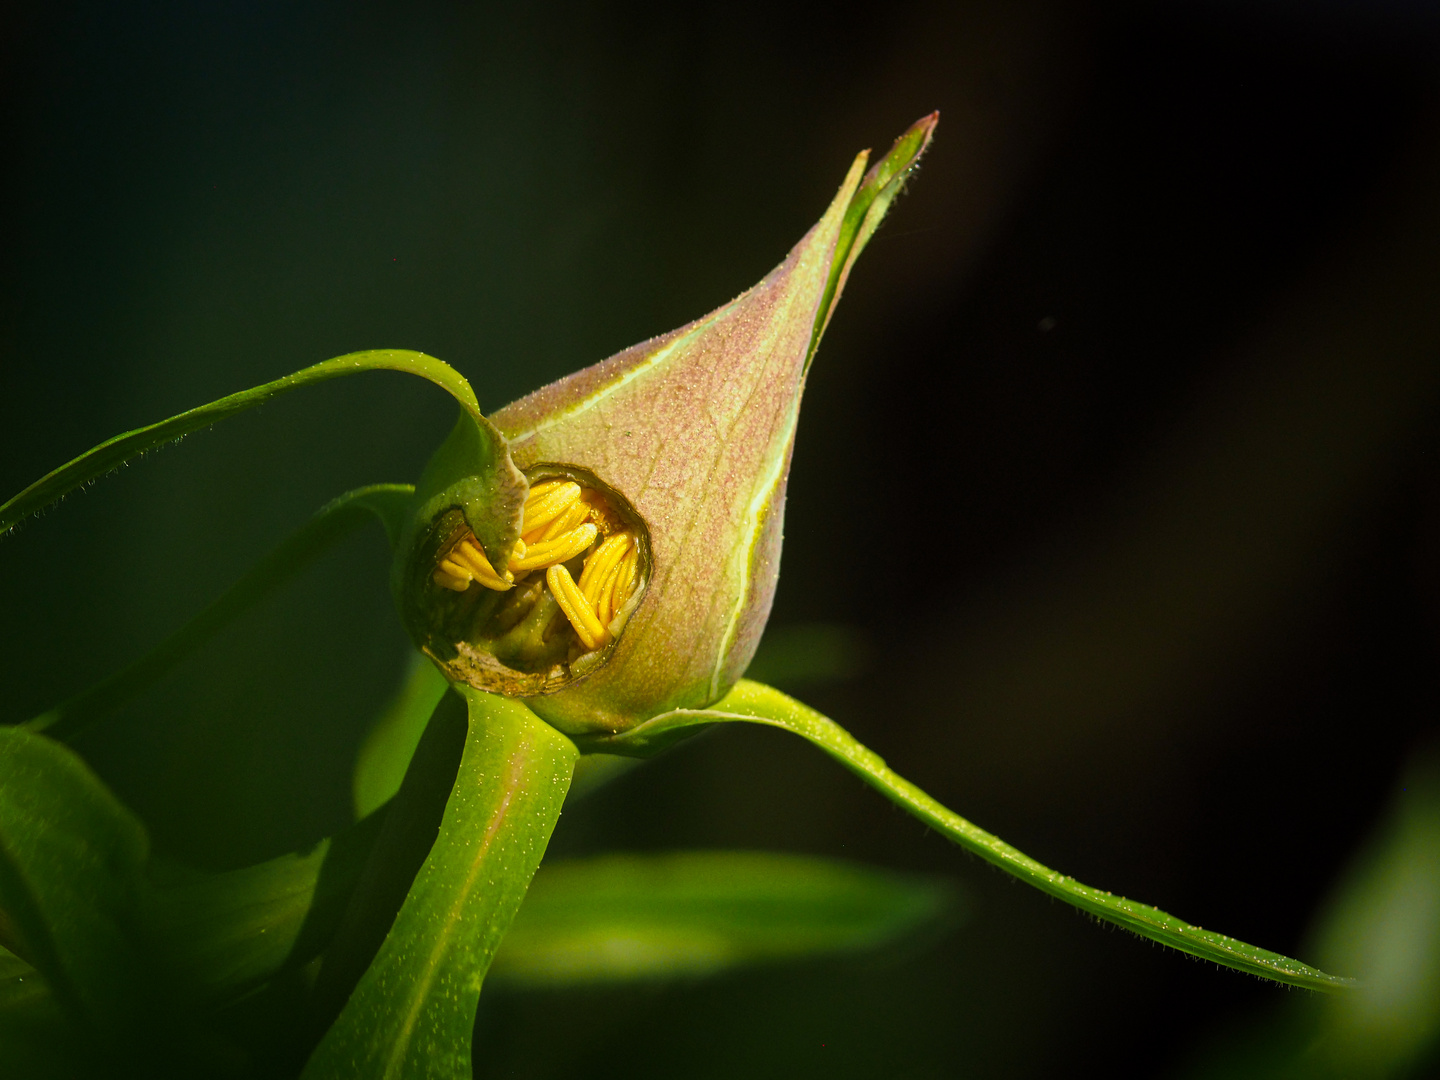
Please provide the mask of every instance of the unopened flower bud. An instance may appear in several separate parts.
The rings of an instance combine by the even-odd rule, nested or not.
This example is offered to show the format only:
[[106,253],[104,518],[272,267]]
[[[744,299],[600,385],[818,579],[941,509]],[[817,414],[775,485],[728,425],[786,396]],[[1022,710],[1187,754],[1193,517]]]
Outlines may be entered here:
[[[452,680],[527,699],[532,710],[568,734],[621,731],[665,710],[711,704],[740,678],[753,656],[771,607],[778,574],[786,483],[806,371],[852,264],[927,143],[936,121],[934,115],[916,123],[868,173],[866,152],[859,155],[825,215],[762,282],[708,316],[549,385],[493,414],[493,431],[457,431],[426,471],[396,573],[396,589],[412,635]],[[466,484],[497,493],[489,510],[456,498]],[[516,501],[506,468],[523,471],[530,488]]]

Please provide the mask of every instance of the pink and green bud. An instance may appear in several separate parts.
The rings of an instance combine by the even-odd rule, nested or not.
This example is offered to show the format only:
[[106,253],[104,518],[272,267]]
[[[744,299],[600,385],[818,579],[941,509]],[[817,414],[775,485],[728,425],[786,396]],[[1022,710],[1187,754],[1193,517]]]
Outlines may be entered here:
[[[395,580],[402,609],[415,640],[455,681],[520,697],[555,727],[572,734],[623,731],[667,709],[706,706],[721,697],[744,674],[764,630],[778,578],[786,483],[806,373],[851,267],[931,138],[937,116],[918,121],[868,172],[868,152],[859,154],[826,213],[764,280],[723,307],[686,326],[643,343],[515,401],[489,418],[528,483],[551,479],[516,517],[517,498],[502,498],[490,511],[455,496],[466,485],[510,493],[494,438],[466,416],[425,474]],[[548,526],[551,539],[524,516],[551,512],[558,481],[575,483],[570,516]],[[548,557],[570,559],[545,570],[549,595],[525,568]],[[466,474],[467,452],[486,459],[485,481]],[[605,622],[592,621],[580,601],[593,593]],[[516,535],[529,557],[505,554]],[[606,594],[600,575],[621,583]],[[529,636],[514,629],[529,620]]]

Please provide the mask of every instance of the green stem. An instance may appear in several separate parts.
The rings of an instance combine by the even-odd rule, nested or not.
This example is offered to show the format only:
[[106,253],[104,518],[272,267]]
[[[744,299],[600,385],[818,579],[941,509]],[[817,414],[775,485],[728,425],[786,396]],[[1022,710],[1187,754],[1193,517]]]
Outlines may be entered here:
[[1331,976],[1292,959],[1192,925],[1162,911],[1086,885],[1045,866],[955,813],[889,768],[882,759],[829,718],[765,685],[742,679],[717,705],[705,710],[680,710],[662,715],[620,735],[588,740],[581,745],[587,751],[647,755],[687,735],[686,729],[715,722],[750,722],[781,728],[807,739],[891,800],[962,847],[1021,880],[1092,915],[1160,943],[1216,963],[1285,984],[1330,992],[1355,986],[1354,980]]
[[145,690],[214,637],[226,625],[261,601],[333,546],[374,517],[381,519],[393,544],[399,532],[403,511],[414,489],[410,485],[385,484],[356,489],[332,500],[298,531],[291,535],[199,614],[134,663],[21,726],[61,739],[72,737],[87,724],[124,704]]
[[407,350],[370,350],[334,358],[257,387],[235,393],[164,420],[109,439],[41,478],[0,506],[0,535],[75,489],[115,469],[130,458],[262,404],[298,388],[370,370],[393,370],[422,376],[451,394],[478,424],[485,424],[472,388],[460,374],[438,359]]
[[483,978],[540,862],[560,812],[578,754],[575,745],[518,702],[463,688],[469,710],[469,729],[458,772],[438,834],[380,949],[304,1069],[303,1080],[380,1080],[467,1078],[471,1075],[470,1041]]

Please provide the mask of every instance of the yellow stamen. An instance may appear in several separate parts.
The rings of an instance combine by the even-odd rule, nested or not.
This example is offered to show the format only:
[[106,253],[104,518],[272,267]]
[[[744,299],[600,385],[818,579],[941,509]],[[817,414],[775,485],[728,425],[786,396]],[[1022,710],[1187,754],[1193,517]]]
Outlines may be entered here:
[[[547,587],[564,615],[575,632],[579,645],[591,652],[614,639],[609,627],[617,611],[625,605],[637,584],[639,539],[627,530],[603,494],[562,478],[540,481],[529,490],[520,521],[521,538],[516,540],[503,574],[496,572],[474,534],[468,531],[438,562],[432,576],[436,586],[463,593],[473,581],[498,592],[522,586],[494,617],[512,625],[532,610],[540,589]],[[585,564],[578,583],[563,564],[583,555]],[[545,583],[526,577],[534,570],[545,570]]]
[[472,537],[467,537],[454,547],[449,556],[449,561],[468,568],[472,571],[474,578],[484,586],[496,591],[507,591],[513,584],[513,575],[508,574],[502,578],[493,568],[483,551]]
[[466,592],[472,580],[468,577],[462,577],[449,573],[444,569],[445,563],[441,563],[441,568],[437,569],[433,577],[435,583],[445,588],[458,592]]
[[598,531],[594,525],[587,523],[551,540],[529,545],[523,558],[511,560],[509,569],[515,573],[548,567],[568,561],[581,553],[595,541]]
[[581,525],[589,518],[590,512],[589,506],[580,500],[573,503],[547,526],[537,539],[541,541],[550,540]]
[[579,583],[579,587],[591,604],[595,606],[600,588],[606,577],[623,556],[631,544],[629,534],[619,533],[606,538],[587,559]]
[[637,582],[638,568],[638,547],[632,547],[626,555],[616,573],[613,595],[613,610],[619,612],[631,599]]
[[527,499],[522,516],[522,535],[531,536],[547,525],[580,498],[581,490],[580,486],[574,482],[566,481],[549,490],[537,498]]
[[614,585],[620,568],[618,562],[606,576],[596,591],[597,595],[595,604],[597,617],[603,625],[608,626],[614,614]]
[[548,495],[562,484],[573,483],[562,476],[558,476],[551,480],[538,480],[530,486],[530,490],[525,496],[525,505],[528,506],[544,495]]
[[563,565],[554,565],[546,570],[546,580],[550,591],[587,650],[594,650],[609,641],[609,633],[597,618],[589,603],[579,590],[569,572]]

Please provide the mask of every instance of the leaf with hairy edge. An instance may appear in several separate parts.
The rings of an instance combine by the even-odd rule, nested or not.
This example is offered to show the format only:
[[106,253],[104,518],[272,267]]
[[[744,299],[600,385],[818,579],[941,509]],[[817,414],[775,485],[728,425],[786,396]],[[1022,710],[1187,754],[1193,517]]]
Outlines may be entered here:
[[380,520],[393,544],[401,527],[403,514],[414,489],[406,484],[379,484],[357,489],[337,497],[316,513],[309,522],[262,559],[207,608],[136,662],[24,724],[24,728],[64,739],[143,692],[213,638],[220,630],[282,586],[334,545],[373,518]]
[[912,877],[837,860],[766,853],[716,851],[607,856],[544,865],[538,874],[492,966],[490,978],[516,988],[553,988],[579,984],[712,975],[741,966],[858,952],[890,944],[954,907],[955,891],[945,883]]
[[517,702],[468,689],[469,727],[459,768],[437,836],[382,945],[304,1069],[305,1080],[469,1077],[471,1070],[470,1044],[481,983],[542,857],[564,800],[577,756],[575,745]]
[[420,375],[450,393],[477,424],[494,436],[494,430],[481,415],[475,395],[465,379],[445,363],[422,353],[403,350],[371,350],[337,357],[257,387],[235,393],[164,420],[111,438],[49,473],[0,506],[0,536],[27,517],[42,510],[75,489],[110,472],[129,459],[262,404],[295,389],[336,378],[373,370],[391,370]]
[[904,809],[961,846],[1021,880],[1088,913],[1160,943],[1228,967],[1290,985],[1329,991],[1351,988],[1355,981],[1331,976],[1292,959],[1192,925],[1155,908],[1090,887],[1046,867],[953,812],[887,767],[882,759],[830,719],[770,687],[744,679],[711,709],[671,711],[619,735],[578,740],[584,752],[629,753],[645,757],[689,734],[697,725],[743,721],[781,728],[807,739]]

